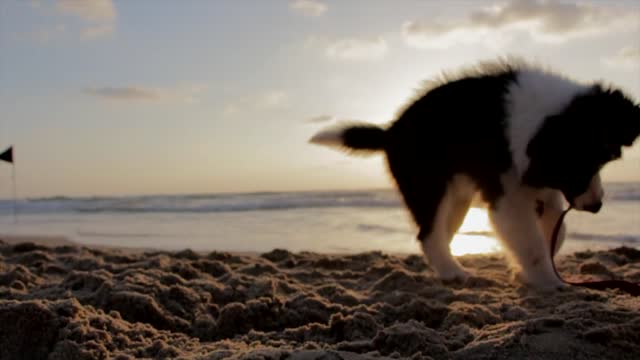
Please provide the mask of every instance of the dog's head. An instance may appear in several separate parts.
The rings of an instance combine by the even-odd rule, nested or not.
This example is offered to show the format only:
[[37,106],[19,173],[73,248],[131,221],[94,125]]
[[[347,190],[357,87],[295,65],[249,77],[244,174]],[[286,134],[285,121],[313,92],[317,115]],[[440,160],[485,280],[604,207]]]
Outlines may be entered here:
[[561,190],[568,202],[577,209],[596,212],[601,208],[603,194],[599,172],[605,164],[621,157],[623,145],[629,147],[640,134],[640,106],[635,104],[619,90],[606,89],[598,85],[592,88],[588,93],[577,96],[563,111],[547,118],[539,131],[526,148],[530,161],[529,167],[524,176],[524,181],[533,186],[549,187]]

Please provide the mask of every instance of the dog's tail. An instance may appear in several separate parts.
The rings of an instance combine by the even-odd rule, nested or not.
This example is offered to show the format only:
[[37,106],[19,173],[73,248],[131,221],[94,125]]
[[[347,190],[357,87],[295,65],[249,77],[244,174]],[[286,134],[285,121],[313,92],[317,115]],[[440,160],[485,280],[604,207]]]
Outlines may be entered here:
[[334,147],[346,151],[356,152],[360,154],[383,150],[385,148],[387,133],[385,129],[372,124],[339,124],[339,125],[326,129],[316,134],[310,139],[310,143]]

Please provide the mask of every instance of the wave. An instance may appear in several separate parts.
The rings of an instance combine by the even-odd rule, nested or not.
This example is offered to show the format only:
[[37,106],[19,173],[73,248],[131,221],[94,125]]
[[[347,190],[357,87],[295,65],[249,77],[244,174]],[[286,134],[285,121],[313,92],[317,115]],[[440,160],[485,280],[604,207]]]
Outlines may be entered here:
[[108,232],[86,231],[76,231],[76,235],[86,238],[90,237],[115,238],[123,238],[127,239],[134,238],[152,238],[167,237],[171,237],[171,235],[159,233],[124,233]]
[[[624,243],[636,243],[640,242],[640,235],[626,234],[599,234],[589,233],[571,232],[567,234],[567,238],[572,240],[593,241],[609,242]],[[494,237],[496,236],[496,233],[492,231],[468,231],[464,232],[460,232],[459,234],[464,235]]]
[[640,242],[640,235],[624,234],[596,234],[586,233],[570,232],[566,237],[577,240],[599,241],[606,242],[633,243]]
[[402,233],[413,233],[407,229],[387,226],[375,224],[357,224],[357,229],[362,232],[367,232],[383,234]]
[[618,194],[610,196],[607,198],[617,201],[640,201],[640,193],[632,193],[630,194]]
[[[106,197],[102,196],[88,197],[73,197],[57,196],[22,200],[18,202],[18,212],[39,214],[46,213],[206,213],[260,211],[313,208],[338,208],[342,207],[389,208],[402,207],[402,202],[398,193],[394,190],[377,190],[373,191],[280,192],[260,192],[237,194],[197,194]],[[614,183],[605,185],[608,200],[625,202],[632,201],[640,201],[640,183]],[[13,200],[0,200],[0,214],[11,214],[13,210]]]
[[634,182],[632,183],[617,183],[605,184],[605,190],[606,198],[610,200],[619,201],[640,201],[640,184]]
[[[355,207],[378,208],[393,208],[403,206],[397,193],[390,191],[355,191],[353,192],[311,192],[289,193],[272,193],[268,192],[245,194],[208,194],[145,196],[133,197],[108,197],[74,198],[60,197],[33,199],[19,202],[18,207],[19,213],[174,213],[209,213],[281,210],[311,208],[340,208]],[[8,213],[12,211],[12,203],[8,201],[0,201],[0,212]]]

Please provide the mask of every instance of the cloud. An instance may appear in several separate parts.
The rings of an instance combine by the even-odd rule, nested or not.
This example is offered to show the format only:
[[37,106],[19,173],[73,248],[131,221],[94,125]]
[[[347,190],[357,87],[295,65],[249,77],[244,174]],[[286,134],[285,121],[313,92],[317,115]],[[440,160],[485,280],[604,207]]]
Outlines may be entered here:
[[618,67],[630,69],[640,69],[640,46],[626,46],[628,47],[621,48],[618,52],[611,56],[602,60],[607,65],[613,67]]
[[326,4],[318,0],[293,0],[289,2],[289,8],[292,10],[302,14],[306,16],[317,17],[323,15],[327,11],[328,7]]
[[270,90],[259,94],[238,99],[225,105],[223,111],[223,115],[234,115],[246,110],[265,109],[276,109],[285,108],[290,105],[290,97],[288,93],[282,90]]
[[[48,3],[44,3],[38,0],[32,0],[30,3],[31,8],[48,16],[56,15],[63,16],[77,20],[78,24],[66,28],[78,33],[84,39],[94,39],[110,35],[115,31],[117,16],[116,8],[111,0],[56,0],[54,4]],[[63,33],[52,28],[50,29],[40,30],[33,38],[37,40],[42,40],[47,41],[59,36]]]
[[419,48],[445,47],[458,43],[485,41],[493,41],[487,35],[503,37],[516,30],[524,31],[530,34],[536,40],[546,42],[562,42],[576,37],[589,36],[601,33],[638,25],[637,18],[637,13],[618,7],[597,6],[587,3],[574,3],[546,0],[513,0],[508,2],[486,8],[479,9],[470,13],[466,17],[445,22],[427,20],[423,21],[409,21],[403,24],[402,33],[406,43],[410,46]]
[[85,39],[92,39],[108,35],[114,32],[115,28],[113,24],[98,24],[100,25],[91,26],[84,28],[81,32],[81,36]]
[[333,115],[329,115],[325,114],[326,115],[321,115],[312,117],[305,120],[306,124],[325,124],[331,122],[338,126],[342,126],[353,125],[368,123],[368,122],[357,118],[345,117],[338,117]]
[[283,91],[279,90],[273,90],[264,93],[260,95],[257,103],[259,107],[268,108],[278,108],[288,106],[289,97],[287,93]]
[[159,93],[155,89],[136,87],[102,87],[100,88],[89,88],[85,89],[85,93],[96,96],[116,100],[153,100],[159,98]]
[[64,24],[58,24],[51,26],[45,26],[31,31],[20,33],[16,33],[15,36],[19,39],[31,40],[43,43],[46,43],[55,39],[65,34],[67,29]]
[[241,107],[236,103],[230,103],[225,105],[223,110],[222,113],[224,116],[231,116],[237,114],[241,112]]
[[88,22],[98,23],[115,21],[116,17],[116,13],[115,8],[111,0],[57,0],[56,7],[60,12],[74,15]]
[[375,60],[383,58],[386,55],[388,48],[386,41],[381,37],[375,37],[373,38],[346,38],[327,41],[325,48],[325,54],[328,58],[336,60],[360,61],[365,60]]
[[331,121],[334,119],[334,116],[328,115],[320,115],[307,119],[308,124],[309,123],[323,123]]
[[108,100],[123,101],[176,101],[190,103],[198,102],[197,95],[205,89],[205,86],[191,85],[192,86],[169,88],[160,88],[133,86],[117,87],[92,87],[84,89],[84,93],[93,96]]

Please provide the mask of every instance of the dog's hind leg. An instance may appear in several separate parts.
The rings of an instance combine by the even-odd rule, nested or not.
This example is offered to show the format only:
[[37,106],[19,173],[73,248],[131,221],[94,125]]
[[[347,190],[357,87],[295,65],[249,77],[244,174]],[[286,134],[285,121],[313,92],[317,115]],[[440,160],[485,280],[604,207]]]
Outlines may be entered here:
[[458,231],[462,224],[468,211],[474,196],[476,188],[466,177],[458,175],[454,177],[453,181],[450,184],[449,189],[451,193],[450,198],[451,203],[448,222],[448,228],[451,238]]
[[[423,251],[430,265],[441,279],[446,280],[464,280],[470,275],[451,254],[449,246],[453,236],[462,223],[470,204],[473,193],[467,197],[468,190],[461,189],[458,181],[454,180],[448,184],[437,206],[434,216],[430,219],[418,219],[421,230],[418,236]],[[430,226],[424,223],[430,221]]]

